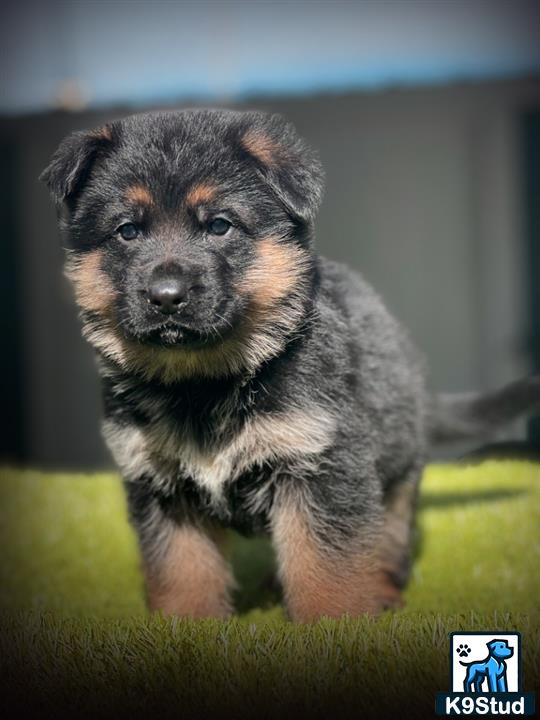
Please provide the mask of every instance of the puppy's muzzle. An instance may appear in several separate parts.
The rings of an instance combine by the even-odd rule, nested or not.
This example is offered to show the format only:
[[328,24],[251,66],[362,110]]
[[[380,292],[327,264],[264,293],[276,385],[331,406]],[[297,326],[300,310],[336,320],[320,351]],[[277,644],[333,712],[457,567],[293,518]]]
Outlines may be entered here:
[[170,277],[158,280],[151,284],[148,290],[148,296],[150,303],[156,307],[162,314],[167,315],[175,314],[187,301],[187,284],[182,279]]
[[174,315],[187,305],[192,295],[200,286],[200,281],[197,275],[192,272],[187,272],[177,263],[158,266],[152,273],[147,292],[148,301],[160,312],[165,315]]

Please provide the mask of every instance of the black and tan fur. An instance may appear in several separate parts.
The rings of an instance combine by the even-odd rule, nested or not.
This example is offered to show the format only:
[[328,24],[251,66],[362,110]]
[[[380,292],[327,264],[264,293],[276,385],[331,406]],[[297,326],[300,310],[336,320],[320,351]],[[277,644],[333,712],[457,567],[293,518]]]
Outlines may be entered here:
[[[424,462],[429,432],[436,428],[435,409],[425,390],[422,367],[407,337],[362,277],[314,253],[312,228],[324,186],[319,160],[282,118],[262,114],[204,110],[140,115],[112,123],[97,131],[76,133],[63,142],[43,175],[56,200],[68,249],[66,267],[80,309],[84,334],[97,351],[104,393],[104,435],[124,478],[132,519],[139,534],[150,607],[181,615],[226,617],[231,611],[230,590],[235,582],[221,549],[222,528],[233,527],[243,532],[270,532],[275,546],[288,610],[294,620],[370,612],[401,604],[400,591],[408,576],[410,539],[418,481]],[[459,404],[459,428],[477,430],[478,401]],[[156,283],[173,288],[175,306],[170,312],[154,300]],[[451,433],[451,420],[442,412],[441,432]],[[124,238],[126,225],[137,236]],[[510,414],[520,413],[522,402]]]

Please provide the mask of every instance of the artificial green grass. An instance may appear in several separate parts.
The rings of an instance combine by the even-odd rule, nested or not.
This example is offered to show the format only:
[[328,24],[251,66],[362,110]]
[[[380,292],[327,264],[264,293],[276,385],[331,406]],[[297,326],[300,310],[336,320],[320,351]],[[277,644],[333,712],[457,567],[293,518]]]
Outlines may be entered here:
[[377,618],[326,620],[305,627],[287,622],[268,577],[273,557],[267,541],[232,538],[234,564],[241,587],[237,600],[240,616],[228,622],[179,620],[146,615],[135,537],[128,525],[121,485],[115,475],[69,475],[7,470],[0,475],[0,611],[3,617],[0,638],[0,674],[9,683],[9,695],[14,707],[27,709],[31,698],[42,707],[69,707],[72,714],[135,713],[159,703],[161,713],[184,717],[210,714],[276,716],[287,712],[342,716],[353,707],[356,715],[383,717],[407,701],[418,717],[430,715],[435,691],[448,689],[448,631],[460,629],[520,629],[523,635],[525,689],[532,690],[540,672],[540,466],[514,462],[487,462],[477,466],[434,466],[427,469],[422,487],[418,525],[417,556],[404,610]]
[[[0,474],[0,545],[4,548],[0,572],[0,609],[50,611],[61,615],[109,617],[142,616],[145,611],[135,536],[127,522],[123,490],[116,474],[84,475],[53,474],[9,471]],[[407,606],[403,612],[527,612],[540,607],[540,466],[521,463],[491,462],[478,466],[432,466],[426,472],[422,486],[418,527],[419,537],[412,581],[406,593]],[[242,611],[257,606],[268,612],[268,605],[276,596],[265,584],[272,567],[272,551],[264,539],[246,539],[232,535],[232,548],[236,574],[242,587],[237,603]]]

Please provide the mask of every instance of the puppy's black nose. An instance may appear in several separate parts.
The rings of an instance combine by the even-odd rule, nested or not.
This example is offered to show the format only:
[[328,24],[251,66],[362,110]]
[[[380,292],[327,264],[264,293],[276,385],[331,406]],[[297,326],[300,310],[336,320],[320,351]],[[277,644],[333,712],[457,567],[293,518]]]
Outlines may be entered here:
[[186,301],[188,288],[184,280],[179,277],[166,277],[153,281],[148,290],[148,297],[150,302],[162,313],[166,315],[175,314]]

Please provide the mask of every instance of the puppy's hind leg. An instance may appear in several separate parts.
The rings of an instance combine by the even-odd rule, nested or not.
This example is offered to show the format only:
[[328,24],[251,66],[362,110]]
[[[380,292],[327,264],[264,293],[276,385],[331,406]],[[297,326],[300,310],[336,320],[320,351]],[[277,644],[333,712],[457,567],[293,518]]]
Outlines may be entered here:
[[380,559],[382,572],[386,575],[389,584],[395,591],[388,596],[391,607],[398,607],[403,604],[400,593],[406,585],[409,578],[412,562],[412,540],[417,499],[421,471],[415,469],[408,472],[406,476],[392,485],[386,492],[384,499],[384,523],[377,551]]
[[214,531],[203,523],[187,517],[175,517],[166,512],[154,495],[135,483],[127,483],[129,507],[132,521],[138,533],[149,608],[170,615],[187,616],[195,618],[210,617],[226,618],[232,611],[230,592],[235,586],[231,571],[218,545],[218,531]]

